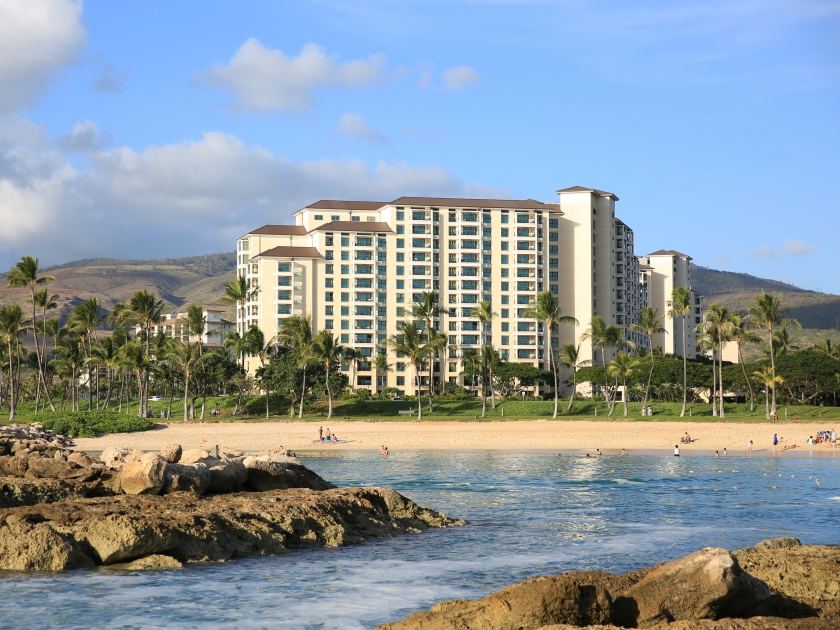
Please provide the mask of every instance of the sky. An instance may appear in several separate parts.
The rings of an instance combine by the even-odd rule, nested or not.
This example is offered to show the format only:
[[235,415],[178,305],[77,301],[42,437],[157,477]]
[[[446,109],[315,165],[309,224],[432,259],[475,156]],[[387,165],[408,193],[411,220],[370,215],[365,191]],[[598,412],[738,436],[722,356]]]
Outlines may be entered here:
[[787,281],[808,289],[840,293],[837,255],[840,202],[833,189],[840,181],[840,3],[835,0],[706,0],[680,1],[491,0],[145,1],[0,0],[0,269],[31,252],[45,265],[92,257],[153,258],[233,251],[236,238],[266,223],[291,223],[291,213],[322,198],[389,201],[403,195],[557,199],[556,190],[580,184],[618,195],[617,215],[635,230],[637,255],[670,248],[689,254],[697,264]]

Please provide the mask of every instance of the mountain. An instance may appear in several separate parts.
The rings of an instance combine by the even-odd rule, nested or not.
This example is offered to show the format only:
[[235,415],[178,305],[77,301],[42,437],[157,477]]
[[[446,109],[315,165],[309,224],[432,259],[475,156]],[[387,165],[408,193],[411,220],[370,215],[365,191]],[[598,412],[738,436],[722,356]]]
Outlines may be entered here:
[[[103,258],[84,259],[42,269],[42,273],[54,276],[56,280],[48,285],[50,293],[58,295],[59,309],[51,314],[65,321],[76,306],[91,297],[101,299],[104,309],[111,311],[115,303],[127,301],[136,291],[146,290],[154,293],[168,304],[165,311],[178,310],[191,303],[225,308],[225,319],[234,319],[234,308],[220,303],[215,299],[223,293],[224,283],[231,280],[235,273],[235,253],[222,253],[171,259],[149,260],[127,260]],[[29,297],[28,289],[1,289],[0,294],[0,306],[15,301],[25,306]],[[1,286],[5,287],[5,274],[0,274]]]

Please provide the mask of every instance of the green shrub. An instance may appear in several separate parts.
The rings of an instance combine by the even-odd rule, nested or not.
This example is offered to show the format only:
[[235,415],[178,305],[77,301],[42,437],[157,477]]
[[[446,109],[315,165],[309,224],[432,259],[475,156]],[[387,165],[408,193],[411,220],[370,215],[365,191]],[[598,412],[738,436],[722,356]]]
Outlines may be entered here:
[[44,414],[42,422],[43,426],[57,434],[79,437],[96,437],[100,433],[124,433],[149,430],[154,427],[154,421],[131,414],[109,411],[82,411],[80,412],[60,412],[53,414]]

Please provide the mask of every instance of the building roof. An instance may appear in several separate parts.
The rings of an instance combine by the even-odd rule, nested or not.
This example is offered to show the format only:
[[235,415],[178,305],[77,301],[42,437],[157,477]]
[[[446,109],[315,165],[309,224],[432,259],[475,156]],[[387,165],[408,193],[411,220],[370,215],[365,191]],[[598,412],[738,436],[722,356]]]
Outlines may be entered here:
[[594,193],[600,196],[605,197],[611,198],[616,201],[618,200],[618,197],[613,193],[596,189],[579,186],[573,186],[568,188],[562,189],[557,191],[558,194],[563,193],[585,192],[589,192]]
[[320,225],[311,231],[318,231],[371,232],[394,232],[386,222],[338,221],[333,221]]
[[318,250],[314,247],[284,246],[278,246],[260,253],[256,256],[252,257],[251,260],[261,257],[276,258],[321,258],[323,257]]
[[485,199],[463,198],[410,197],[401,197],[388,204],[394,206],[421,206],[475,208],[500,209],[550,209],[554,206],[531,199],[519,200]]
[[663,250],[665,249],[648,254],[648,256],[672,256],[682,258],[687,260],[691,260],[691,257],[687,255],[674,250]]
[[369,201],[328,200],[320,200],[294,213],[293,217],[305,210],[313,209],[324,210],[339,210],[362,211],[375,211],[388,204],[387,202]]
[[645,271],[651,270],[654,269],[652,266],[645,264],[640,263],[640,270]]
[[248,234],[269,235],[305,236],[307,233],[306,229],[302,226],[293,225],[266,225],[248,233]]

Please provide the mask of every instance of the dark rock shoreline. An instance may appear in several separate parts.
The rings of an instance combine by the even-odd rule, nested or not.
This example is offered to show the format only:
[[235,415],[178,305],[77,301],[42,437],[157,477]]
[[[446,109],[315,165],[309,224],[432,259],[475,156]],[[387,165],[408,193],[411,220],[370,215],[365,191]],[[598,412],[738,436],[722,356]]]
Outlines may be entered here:
[[582,627],[598,630],[614,630],[618,628],[655,628],[659,630],[751,630],[755,629],[806,630],[840,628],[840,547],[806,546],[791,537],[762,542],[754,547],[730,553],[723,549],[704,549],[681,559],[622,575],[590,571],[535,578],[520,582],[482,599],[442,602],[427,612],[416,613],[402,621],[381,626],[379,630],[565,630]]

